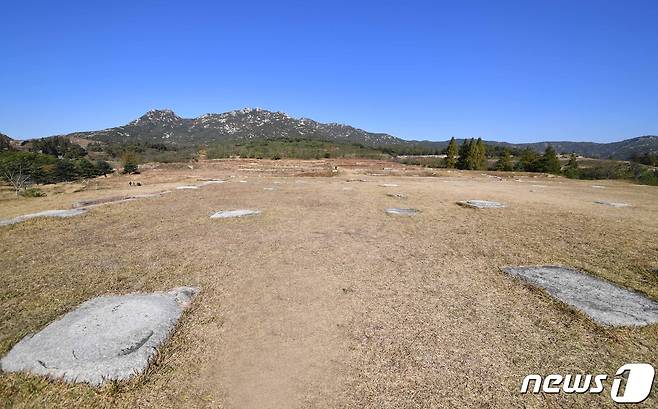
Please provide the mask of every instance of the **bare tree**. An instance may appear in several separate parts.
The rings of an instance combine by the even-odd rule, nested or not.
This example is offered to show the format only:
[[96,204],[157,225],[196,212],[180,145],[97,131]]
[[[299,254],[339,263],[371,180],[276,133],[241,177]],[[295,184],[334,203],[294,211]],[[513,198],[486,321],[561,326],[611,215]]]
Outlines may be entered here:
[[1,176],[11,184],[15,190],[18,197],[20,190],[25,189],[29,183],[30,175],[24,172],[22,164],[19,164],[17,168],[9,168],[2,169],[2,174]]

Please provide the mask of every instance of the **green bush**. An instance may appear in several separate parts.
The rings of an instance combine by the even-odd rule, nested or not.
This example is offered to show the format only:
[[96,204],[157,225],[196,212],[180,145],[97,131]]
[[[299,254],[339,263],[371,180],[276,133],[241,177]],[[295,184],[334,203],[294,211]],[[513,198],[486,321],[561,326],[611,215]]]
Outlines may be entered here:
[[658,186],[658,170],[655,170],[647,169],[643,171],[638,175],[637,180],[639,183],[649,185]]
[[29,187],[21,191],[19,194],[24,197],[45,197],[46,195],[44,192],[37,188],[33,187]]
[[138,171],[138,167],[137,163],[131,162],[130,161],[124,163],[123,172],[124,174],[128,174],[137,173]]

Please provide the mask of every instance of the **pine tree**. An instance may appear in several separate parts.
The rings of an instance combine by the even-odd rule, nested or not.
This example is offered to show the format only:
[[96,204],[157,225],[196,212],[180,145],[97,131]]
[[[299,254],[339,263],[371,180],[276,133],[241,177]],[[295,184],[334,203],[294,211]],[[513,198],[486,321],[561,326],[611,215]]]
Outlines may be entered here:
[[468,150],[466,156],[465,165],[466,165],[465,169],[473,170],[480,169],[481,163],[481,153],[480,155],[481,148],[478,143],[478,142],[471,138],[468,145]]
[[519,161],[515,167],[519,170],[529,172],[534,172],[538,170],[538,156],[536,152],[529,148],[525,148],[522,152]]
[[447,148],[447,155],[445,163],[447,168],[454,168],[457,164],[458,147],[457,145],[456,138],[452,137],[449,144]]
[[503,171],[509,171],[513,170],[513,165],[511,159],[510,152],[508,148],[504,148],[502,154],[496,164],[496,170]]
[[457,168],[460,169],[468,169],[468,165],[469,161],[468,156],[469,156],[471,141],[465,139],[460,147],[459,152],[459,157],[457,163]]
[[96,175],[105,175],[113,172],[113,168],[112,167],[108,162],[101,160],[96,160],[94,164],[94,166],[96,170]]
[[580,173],[579,167],[577,161],[577,157],[575,153],[572,153],[569,158],[569,160],[565,167],[564,172],[565,176],[569,178],[578,178]]
[[96,169],[92,163],[86,159],[83,158],[73,161],[75,167],[75,171],[78,177],[85,178],[92,178],[96,176]]
[[546,148],[541,160],[541,171],[548,173],[559,174],[561,169],[561,165],[556,153],[555,149],[550,145]]
[[473,165],[474,165],[473,169],[482,170],[486,168],[486,148],[481,138],[478,138],[475,144],[475,154],[473,160]]

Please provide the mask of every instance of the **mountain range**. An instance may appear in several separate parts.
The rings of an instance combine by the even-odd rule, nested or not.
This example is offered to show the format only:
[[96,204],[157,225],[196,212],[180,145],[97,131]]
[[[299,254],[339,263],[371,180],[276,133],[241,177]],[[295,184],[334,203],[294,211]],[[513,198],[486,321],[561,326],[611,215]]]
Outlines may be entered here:
[[[218,114],[206,114],[196,118],[182,118],[169,109],[150,110],[137,119],[125,125],[96,131],[77,132],[59,136],[104,142],[127,143],[141,142],[186,145],[194,145],[231,140],[251,140],[265,138],[311,138],[346,143],[356,143],[373,147],[380,147],[388,145],[418,145],[442,149],[449,141],[428,141],[406,140],[384,133],[373,133],[347,125],[335,123],[322,123],[306,118],[294,118],[282,112],[274,112],[257,108],[245,108]],[[611,158],[625,160],[635,155],[641,155],[645,153],[658,153],[658,136],[647,135],[612,143],[577,142],[563,141],[513,144],[505,142],[484,141],[488,144],[516,148],[529,148],[541,152],[550,144],[560,153],[574,152],[584,156],[598,158]]]
[[369,132],[349,126],[335,123],[321,123],[305,118],[295,119],[282,112],[273,112],[257,108],[247,108],[218,114],[207,114],[191,119],[181,118],[170,110],[152,110],[126,125],[93,132],[79,132],[65,135],[71,137],[76,137],[106,142],[156,142],[182,144],[197,144],[231,140],[248,140],[264,138],[312,138],[340,142],[353,142],[371,146],[404,143],[406,141],[387,134]]

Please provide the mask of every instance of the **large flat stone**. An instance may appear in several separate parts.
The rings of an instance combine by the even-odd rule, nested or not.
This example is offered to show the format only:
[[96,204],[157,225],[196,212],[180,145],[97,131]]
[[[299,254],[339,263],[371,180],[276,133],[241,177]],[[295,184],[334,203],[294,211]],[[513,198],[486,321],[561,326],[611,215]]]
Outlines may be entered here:
[[214,180],[208,180],[201,183],[201,186],[205,186],[209,185],[220,184],[226,183],[226,181],[222,180],[218,180],[212,179]]
[[94,199],[90,199],[73,202],[72,207],[77,208],[91,207],[100,205],[105,204],[118,203],[136,200],[138,198],[135,196],[117,196],[113,197],[109,197]]
[[261,210],[243,209],[237,209],[235,210],[227,210],[219,211],[211,215],[210,218],[231,218],[249,216],[261,214]]
[[638,293],[623,288],[607,281],[577,270],[558,266],[524,266],[522,267],[507,267],[502,270],[506,272],[544,290],[561,301],[585,313],[599,324],[615,326],[638,326],[658,323],[658,303]]
[[394,215],[408,216],[412,216],[418,213],[418,209],[408,208],[389,208],[385,209],[386,213]]
[[12,219],[0,220],[0,225],[9,225],[18,223],[35,218],[46,217],[57,217],[64,218],[71,217],[83,214],[88,210],[83,208],[77,208],[79,209],[55,210],[51,210],[30,214],[18,216]]
[[467,207],[483,209],[484,208],[505,208],[505,205],[498,202],[493,201],[479,200],[467,200],[465,201],[456,202],[460,205]]
[[97,386],[108,380],[124,380],[144,371],[159,346],[169,337],[184,308],[189,305],[197,290],[189,287],[181,287],[165,293],[133,294],[121,296],[105,296],[91,299],[47,326],[38,333],[24,337],[0,362],[1,370],[8,372],[26,372],[72,382],[83,382]]
[[619,208],[630,207],[631,205],[627,203],[619,202],[613,202],[598,200],[599,201],[594,201],[595,204],[599,204],[608,206],[616,208]]

